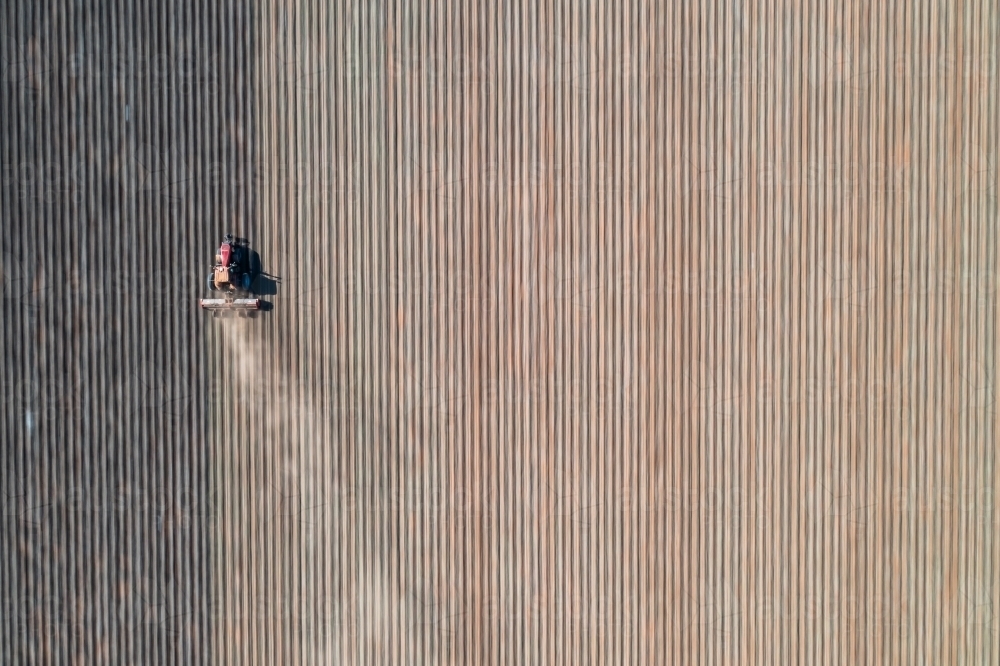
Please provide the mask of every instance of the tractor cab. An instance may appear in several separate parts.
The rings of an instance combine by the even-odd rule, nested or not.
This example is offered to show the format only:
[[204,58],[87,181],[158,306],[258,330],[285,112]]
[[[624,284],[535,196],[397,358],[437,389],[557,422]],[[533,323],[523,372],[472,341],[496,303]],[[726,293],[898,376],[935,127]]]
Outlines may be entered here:
[[216,262],[218,266],[234,269],[239,272],[246,270],[244,264],[245,254],[243,244],[245,240],[236,238],[231,234],[226,234],[220,247],[219,252],[216,257]]

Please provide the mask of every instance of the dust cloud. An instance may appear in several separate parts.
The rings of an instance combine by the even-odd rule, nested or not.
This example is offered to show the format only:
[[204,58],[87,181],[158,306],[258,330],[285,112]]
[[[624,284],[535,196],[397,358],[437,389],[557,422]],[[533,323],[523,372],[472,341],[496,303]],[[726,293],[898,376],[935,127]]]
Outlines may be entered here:
[[[338,437],[336,423],[322,416],[323,409],[313,389],[288,377],[276,364],[267,362],[257,320],[221,317],[215,322],[222,341],[221,356],[227,367],[225,397],[230,403],[219,413],[219,475],[224,515],[217,537],[219,550],[217,580],[222,581],[222,631],[217,644],[223,658],[231,652],[235,636],[252,637],[253,646],[239,650],[258,659],[271,647],[284,654],[324,663],[332,657],[345,664],[388,655],[390,635],[423,663],[438,663],[428,651],[432,643],[410,634],[423,628],[419,606],[393,589],[383,572],[387,556],[367,539],[344,537],[375,532],[378,514],[356,504],[355,493],[340,482],[329,454]],[[299,645],[281,645],[294,637],[301,637]]]

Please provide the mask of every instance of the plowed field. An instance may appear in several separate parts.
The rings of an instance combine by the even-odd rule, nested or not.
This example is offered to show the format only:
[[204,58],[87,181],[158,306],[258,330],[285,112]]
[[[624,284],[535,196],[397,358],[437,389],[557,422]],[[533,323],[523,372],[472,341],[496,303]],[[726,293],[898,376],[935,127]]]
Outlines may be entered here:
[[[579,1],[167,2],[8,2],[1,7],[0,310],[2,501],[0,659],[3,663],[742,663],[999,663],[996,435],[998,28],[1000,8],[988,2]],[[256,318],[214,318],[197,307],[219,241],[226,231],[250,238],[266,271],[254,287],[270,306]]]

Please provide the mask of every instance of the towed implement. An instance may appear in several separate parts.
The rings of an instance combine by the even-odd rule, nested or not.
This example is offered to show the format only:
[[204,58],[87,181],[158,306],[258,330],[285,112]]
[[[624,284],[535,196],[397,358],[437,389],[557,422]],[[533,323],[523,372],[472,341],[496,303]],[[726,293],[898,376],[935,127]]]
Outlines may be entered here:
[[219,292],[222,298],[199,299],[201,308],[216,313],[224,311],[233,311],[240,312],[261,310],[261,300],[253,297],[253,282],[260,268],[254,263],[255,254],[250,249],[247,239],[236,238],[231,234],[226,234],[215,258],[215,264],[207,279],[207,288],[213,292]]
[[203,309],[213,311],[252,311],[261,309],[261,303],[260,299],[252,298],[242,298],[238,299],[200,299],[200,305]]

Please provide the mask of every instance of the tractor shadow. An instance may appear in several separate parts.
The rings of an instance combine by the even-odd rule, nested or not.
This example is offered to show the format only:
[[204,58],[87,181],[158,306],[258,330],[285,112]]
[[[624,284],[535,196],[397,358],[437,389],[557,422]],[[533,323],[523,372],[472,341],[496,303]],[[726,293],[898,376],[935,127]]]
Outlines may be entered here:
[[[260,255],[256,250],[250,250],[250,258],[251,272],[254,277],[251,288],[252,293],[256,296],[273,296],[277,295],[281,278],[270,274],[264,270]],[[262,309],[270,310],[271,304],[264,302]]]

